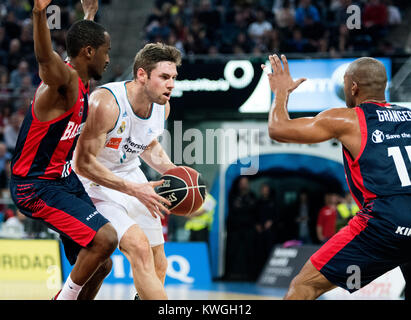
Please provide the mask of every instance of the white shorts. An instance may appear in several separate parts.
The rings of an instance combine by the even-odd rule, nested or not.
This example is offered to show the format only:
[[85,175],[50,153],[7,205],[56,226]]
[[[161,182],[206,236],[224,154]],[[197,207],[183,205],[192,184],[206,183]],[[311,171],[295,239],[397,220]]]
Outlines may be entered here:
[[[156,246],[164,243],[164,239],[161,221],[160,217],[154,218],[146,207],[136,198],[109,188],[101,186],[82,178],[82,181],[87,192],[98,210],[103,216],[109,220],[117,232],[119,242],[124,234],[132,225],[137,224],[144,232],[148,239],[151,246]],[[147,182],[147,179],[139,167],[131,172],[114,173],[127,180],[139,183]]]

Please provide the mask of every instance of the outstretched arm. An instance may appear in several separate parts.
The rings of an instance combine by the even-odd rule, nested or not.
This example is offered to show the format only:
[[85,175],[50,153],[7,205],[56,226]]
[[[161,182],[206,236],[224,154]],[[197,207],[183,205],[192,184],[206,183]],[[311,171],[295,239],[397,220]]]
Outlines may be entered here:
[[97,156],[99,152],[104,146],[108,132],[114,127],[119,112],[114,98],[111,93],[104,89],[96,90],[90,97],[89,106],[89,113],[83,130],[77,143],[75,158],[75,169],[77,173],[100,185],[128,194],[137,198],[146,206],[153,216],[159,215],[162,217],[161,211],[169,213],[162,203],[171,205],[169,201],[155,193],[154,188],[164,182],[162,181],[143,183],[136,183],[121,178],[116,175],[98,161]]
[[[289,95],[306,79],[302,78],[295,81],[291,77],[287,59],[283,54],[281,58],[284,68],[283,68],[280,60],[277,55],[271,55],[269,58],[273,72],[268,74],[271,89],[275,95],[275,98],[269,114],[268,125],[269,137],[281,142],[304,143],[316,143],[328,140],[332,138],[342,139],[352,128],[353,122],[355,115],[352,110],[344,108],[336,108],[327,110],[320,113],[314,117],[305,117],[294,119],[290,119],[287,106]],[[262,68],[266,67],[262,64]]]
[[39,65],[39,75],[43,82],[49,86],[58,87],[68,84],[72,76],[72,72],[68,66],[64,62],[59,55],[59,54],[53,51],[52,46],[50,31],[47,24],[46,7],[50,4],[51,0],[35,0],[33,10],[33,27],[34,49],[36,58]]
[[84,15],[84,20],[89,20],[94,21],[95,16],[98,10],[98,0],[81,0],[81,2],[85,16]]

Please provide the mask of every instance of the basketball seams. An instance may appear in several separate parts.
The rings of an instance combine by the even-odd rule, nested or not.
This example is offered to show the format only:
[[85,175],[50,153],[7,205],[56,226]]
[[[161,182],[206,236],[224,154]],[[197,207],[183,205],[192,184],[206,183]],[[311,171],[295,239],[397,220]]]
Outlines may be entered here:
[[[166,174],[165,177],[168,176],[173,177],[183,182],[187,186],[184,188],[178,188],[181,189],[187,189],[187,191],[185,195],[180,201],[178,204],[173,207],[173,209],[176,209],[179,205],[183,203],[184,201],[188,196],[189,192],[187,184],[185,180],[177,176],[170,174]],[[172,190],[168,190],[157,194],[159,194],[160,195],[166,192],[173,191],[177,191],[174,189]],[[164,177],[163,178],[164,180]]]
[[[164,191],[158,193],[158,195],[160,195],[170,192],[174,192],[184,190],[197,189],[197,190],[201,188],[205,188],[207,186],[203,185],[197,185],[195,186],[187,187],[172,189]],[[201,194],[200,192],[201,199],[202,198],[203,198]]]
[[197,189],[198,193],[200,196],[202,200],[203,203],[205,199],[205,197],[203,197],[200,191],[200,187],[204,187],[205,189],[205,185],[201,186],[199,184],[200,174],[198,174],[197,177],[197,183],[196,183],[199,188]]
[[[192,186],[194,186],[193,180],[188,170],[183,166],[180,167],[186,172],[190,179],[191,185]],[[190,209],[188,213],[188,214],[192,212],[195,202],[195,198],[194,189],[193,191],[192,200],[192,204]]]
[[[180,166],[179,167],[169,170],[171,172],[165,172],[162,177],[162,179],[171,179],[172,183],[163,189],[159,187],[156,192],[161,196],[166,197],[172,194],[176,193],[177,200],[182,197],[176,204],[172,206],[171,213],[182,216],[186,216],[192,213],[195,208],[196,208],[204,202],[204,197],[201,192],[206,189],[204,182],[200,178],[200,173],[190,167]],[[188,180],[185,175],[186,174],[188,175]],[[197,184],[193,184],[195,180]],[[172,185],[173,189],[170,188]],[[192,199],[189,198],[190,195]]]

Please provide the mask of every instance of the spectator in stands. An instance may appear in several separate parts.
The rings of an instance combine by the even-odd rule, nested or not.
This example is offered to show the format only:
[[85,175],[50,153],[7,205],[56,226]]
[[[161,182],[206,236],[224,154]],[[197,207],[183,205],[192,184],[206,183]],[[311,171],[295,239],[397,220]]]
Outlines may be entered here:
[[283,3],[282,7],[279,8],[274,11],[275,15],[275,19],[277,26],[281,29],[287,28],[291,28],[294,26],[295,22],[295,10],[291,5],[291,4],[290,0],[284,0]]
[[10,175],[10,164],[11,154],[7,151],[7,147],[5,143],[1,142],[0,143],[0,197],[2,197],[4,192],[4,191],[8,192]]
[[227,220],[227,238],[226,261],[226,269],[225,275],[228,280],[244,280],[242,281],[252,280],[253,276],[254,262],[254,231],[252,227],[254,223],[254,219],[256,204],[256,195],[250,190],[249,181],[246,176],[241,176],[233,186],[230,192],[228,202],[229,210]]
[[236,52],[235,50],[234,53],[251,53],[252,50],[255,45],[254,41],[249,37],[247,33],[243,32],[241,32],[237,34],[236,40],[234,44],[234,46],[237,46]]
[[191,214],[188,220],[185,224],[184,228],[190,232],[189,241],[197,241],[206,242],[209,246],[209,232],[211,229],[214,217],[215,208],[217,203],[213,196],[207,192],[206,197],[203,204],[195,213]]
[[217,9],[213,7],[210,0],[201,0],[197,15],[199,22],[205,26],[207,34],[207,38],[210,39],[217,40],[218,30],[220,30],[221,24],[221,17],[220,13]]
[[21,28],[15,15],[13,11],[8,11],[7,14],[6,18],[2,25],[4,26],[6,33],[10,39],[19,38],[21,30]]
[[21,44],[19,38],[15,38],[10,41],[10,43],[8,55],[8,60],[7,67],[9,72],[11,72],[18,67],[19,62],[23,59],[23,55],[21,51]]
[[[0,66],[0,114],[2,111],[2,109],[10,103],[10,100],[12,91],[9,84],[9,76],[8,71],[6,67]],[[0,122],[0,128],[2,124]]]
[[28,77],[30,78],[30,85],[32,76],[30,72],[29,71],[29,65],[26,60],[21,60],[19,63],[17,68],[10,73],[10,85],[11,89],[17,91],[18,88],[22,86],[23,78]]
[[365,5],[363,15],[363,23],[365,28],[370,28],[375,26],[384,27],[388,24],[388,9],[386,5],[380,0],[368,0],[368,3]]
[[388,9],[386,5],[380,0],[369,0],[365,6],[363,10],[363,17],[362,15],[363,24],[366,33],[368,33],[375,42],[385,35],[387,31],[386,27],[388,26]]
[[0,65],[6,66],[8,61],[8,60],[9,40],[4,27],[0,26]]
[[248,33],[251,38],[257,42],[261,43],[263,39],[269,31],[271,31],[273,28],[272,24],[268,21],[266,20],[266,16],[265,12],[263,8],[258,8],[256,11],[256,21],[252,22],[249,26],[248,29]]
[[324,198],[325,202],[325,206],[320,209],[317,220],[317,224],[316,228],[318,240],[322,243],[324,243],[330,239],[336,232],[336,228],[337,212],[336,208],[338,196],[334,193],[327,193]]
[[387,7],[388,13],[388,23],[390,26],[397,25],[402,23],[402,19],[401,12],[398,7],[394,5],[392,0],[385,0],[384,3]]
[[312,47],[307,39],[303,38],[302,32],[300,28],[299,27],[295,27],[292,33],[292,38],[287,41],[286,44],[286,51],[289,52],[302,52],[300,53],[307,52],[311,52],[315,51],[313,47]]
[[296,5],[297,0],[274,0],[273,2],[272,11],[275,15],[276,13],[276,11],[284,7],[286,2],[290,3],[289,4],[290,10],[291,8],[294,12],[295,11]]
[[20,127],[22,123],[24,116],[18,113],[13,113],[10,118],[10,121],[6,126],[4,130],[4,140],[7,147],[7,150],[11,153],[13,153],[15,148]]
[[304,243],[302,244],[311,244],[312,242],[309,228],[310,212],[310,208],[308,200],[308,195],[307,191],[303,190],[299,195],[298,215],[297,216],[296,221],[298,225],[298,239]]
[[276,240],[275,227],[278,217],[276,207],[275,194],[267,182],[260,185],[260,196],[256,203],[256,211],[254,216],[255,220],[256,240],[256,257],[254,275],[254,279],[258,276],[264,266],[267,259]]
[[320,22],[320,15],[318,10],[315,6],[311,4],[311,0],[300,0],[300,3],[297,9],[296,8],[295,18],[297,25],[301,27],[305,27],[308,24]]
[[348,224],[349,220],[356,215],[359,210],[359,208],[352,197],[350,192],[346,192],[345,196],[342,202],[337,205],[337,224],[336,228],[337,232],[339,230]]

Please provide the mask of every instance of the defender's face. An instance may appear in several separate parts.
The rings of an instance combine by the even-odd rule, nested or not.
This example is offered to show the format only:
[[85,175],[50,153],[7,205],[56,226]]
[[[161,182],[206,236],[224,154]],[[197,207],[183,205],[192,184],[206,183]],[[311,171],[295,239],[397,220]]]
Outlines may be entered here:
[[94,57],[91,64],[90,63],[89,69],[91,77],[96,80],[101,80],[103,74],[106,70],[108,65],[110,61],[109,54],[109,52],[111,48],[111,43],[109,34],[105,31],[105,43],[96,49],[95,50]]
[[175,85],[175,80],[177,76],[177,71],[176,64],[172,62],[168,61],[163,61],[157,63],[156,67],[152,70],[150,76],[147,80],[145,86],[146,92],[150,99],[155,103],[162,105],[166,104],[170,100],[172,91]]

